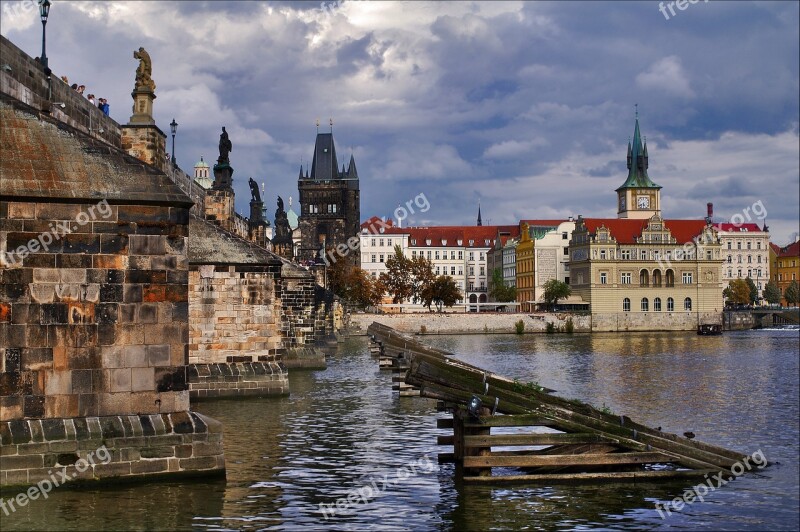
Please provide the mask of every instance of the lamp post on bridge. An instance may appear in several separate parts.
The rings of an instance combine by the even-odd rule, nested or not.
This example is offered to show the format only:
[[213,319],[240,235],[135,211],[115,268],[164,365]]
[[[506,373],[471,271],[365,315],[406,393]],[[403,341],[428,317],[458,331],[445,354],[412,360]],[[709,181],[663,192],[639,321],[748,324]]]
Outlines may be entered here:
[[51,5],[50,0],[39,0],[39,10],[43,29],[42,34],[42,46],[41,63],[46,71],[48,68],[48,60],[46,54],[46,25]]
[[169,124],[171,129],[172,141],[172,153],[171,162],[173,169],[176,167],[175,146],[175,138],[178,126],[178,124],[173,117],[173,121]]

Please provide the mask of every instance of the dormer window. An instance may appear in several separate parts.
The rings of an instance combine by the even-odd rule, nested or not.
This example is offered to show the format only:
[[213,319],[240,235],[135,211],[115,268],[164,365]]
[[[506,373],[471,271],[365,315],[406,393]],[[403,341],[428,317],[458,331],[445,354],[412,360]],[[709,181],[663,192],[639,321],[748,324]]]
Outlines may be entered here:
[[416,245],[417,241],[416,243],[416,239],[411,239],[411,243],[412,245]]
[[469,245],[472,246],[474,245],[474,240],[472,239],[469,240]]
[[430,246],[431,245],[431,241],[430,239],[426,239],[426,245]]
[[447,245],[447,241],[446,239],[442,239],[441,242],[443,246],[446,246]]
[[458,239],[457,241],[457,245],[460,246],[464,245],[463,244],[463,240],[462,239]]

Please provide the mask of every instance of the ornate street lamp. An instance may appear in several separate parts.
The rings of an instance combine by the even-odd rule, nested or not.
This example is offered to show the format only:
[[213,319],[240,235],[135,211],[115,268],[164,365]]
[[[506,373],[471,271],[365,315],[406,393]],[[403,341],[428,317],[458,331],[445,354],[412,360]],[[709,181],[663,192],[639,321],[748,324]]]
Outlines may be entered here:
[[175,138],[177,130],[178,124],[173,117],[173,121],[169,124],[171,129],[172,139],[172,157],[171,161],[174,169],[176,167],[175,146]]
[[46,25],[51,5],[50,0],[39,0],[39,6],[40,16],[43,28],[42,39],[42,47],[41,62],[46,71],[48,68],[48,60],[46,54]]

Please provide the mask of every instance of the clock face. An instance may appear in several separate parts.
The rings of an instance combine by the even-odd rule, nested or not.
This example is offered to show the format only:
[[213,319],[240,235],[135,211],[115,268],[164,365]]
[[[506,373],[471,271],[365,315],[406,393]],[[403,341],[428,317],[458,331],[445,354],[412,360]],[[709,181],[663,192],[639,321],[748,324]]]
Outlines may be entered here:
[[624,196],[620,196],[619,199],[619,207],[620,211],[625,210],[625,202],[626,204],[625,198]]
[[641,209],[646,209],[650,207],[650,200],[649,196],[638,196],[637,199],[637,207]]

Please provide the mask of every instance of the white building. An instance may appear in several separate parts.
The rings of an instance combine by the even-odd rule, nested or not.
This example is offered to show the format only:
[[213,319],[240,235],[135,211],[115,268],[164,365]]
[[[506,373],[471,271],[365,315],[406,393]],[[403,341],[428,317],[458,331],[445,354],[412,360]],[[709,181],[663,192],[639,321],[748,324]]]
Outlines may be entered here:
[[769,260],[769,240],[770,236],[766,226],[762,229],[757,224],[751,223],[738,224],[728,223],[714,224],[718,231],[721,245],[721,252],[723,260],[721,279],[726,288],[731,280],[750,278],[757,286],[759,299],[763,298],[763,288],[770,279]]
[[361,267],[373,277],[377,277],[386,270],[385,263],[394,252],[394,247],[399,245],[405,257],[412,258],[421,256],[431,261],[435,275],[451,276],[464,296],[464,302],[475,305],[469,310],[478,310],[477,304],[488,302],[488,284],[491,277],[487,264],[488,252],[492,249],[498,230],[511,231],[516,230],[518,226],[454,226],[397,228],[381,222],[376,217],[363,224],[360,236],[361,254]]

